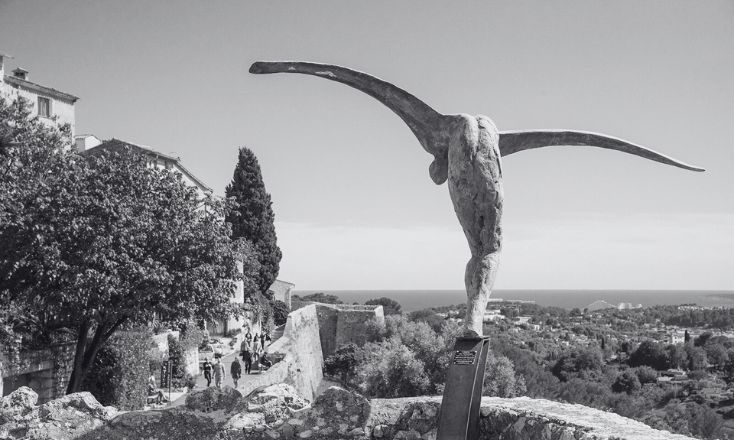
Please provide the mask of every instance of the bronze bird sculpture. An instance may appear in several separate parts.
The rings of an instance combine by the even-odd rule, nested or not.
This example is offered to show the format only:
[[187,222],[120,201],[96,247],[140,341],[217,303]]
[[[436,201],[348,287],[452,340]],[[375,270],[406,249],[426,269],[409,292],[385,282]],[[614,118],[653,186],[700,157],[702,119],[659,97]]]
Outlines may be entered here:
[[338,66],[303,62],[254,62],[249,71],[255,74],[288,73],[307,74],[343,83],[370,95],[395,112],[410,128],[426,151],[435,157],[429,168],[430,177],[437,185],[447,181],[454,208],[469,244],[471,257],[466,267],[465,280],[468,301],[465,322],[467,334],[482,335],[483,316],[497,272],[502,242],[501,220],[503,207],[503,195],[501,157],[520,151],[550,146],[590,146],[616,150],[692,171],[705,170],[681,162],[649,149],[614,137],[582,131],[560,130],[499,131],[490,118],[482,115],[473,116],[468,114],[445,115],[437,112],[419,99],[394,85],[364,73]]

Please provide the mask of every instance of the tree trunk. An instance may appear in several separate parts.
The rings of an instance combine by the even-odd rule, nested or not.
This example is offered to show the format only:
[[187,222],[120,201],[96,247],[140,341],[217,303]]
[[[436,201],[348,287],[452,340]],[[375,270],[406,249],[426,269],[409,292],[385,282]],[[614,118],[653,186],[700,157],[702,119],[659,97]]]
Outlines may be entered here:
[[75,355],[74,366],[67,390],[67,394],[80,391],[81,387],[86,376],[94,361],[99,350],[102,346],[125,320],[124,318],[114,323],[109,329],[105,329],[108,325],[105,323],[100,323],[95,330],[92,340],[88,342],[88,335],[91,326],[88,321],[84,323],[80,329]]
[[88,337],[89,329],[90,326],[87,320],[80,325],[78,333],[73,368],[67,388],[66,394],[78,392],[81,386],[83,378],[82,373],[84,356],[85,354]]

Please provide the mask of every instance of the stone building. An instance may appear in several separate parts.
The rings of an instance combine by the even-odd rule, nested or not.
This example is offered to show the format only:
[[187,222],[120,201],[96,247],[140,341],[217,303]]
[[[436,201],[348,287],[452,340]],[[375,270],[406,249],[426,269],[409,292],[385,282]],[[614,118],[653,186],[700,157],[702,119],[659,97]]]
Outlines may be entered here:
[[270,287],[268,290],[271,294],[274,299],[284,302],[288,307],[289,311],[291,308],[291,291],[295,288],[295,284],[285,281],[276,279],[274,283]]
[[14,69],[10,75],[6,74],[6,67],[7,61],[11,56],[0,53],[0,96],[8,101],[14,101],[19,97],[25,98],[30,104],[33,116],[38,116],[41,121],[47,124],[69,124],[71,128],[71,133],[74,137],[75,129],[75,104],[79,97],[30,81],[30,75],[28,70],[18,67]]

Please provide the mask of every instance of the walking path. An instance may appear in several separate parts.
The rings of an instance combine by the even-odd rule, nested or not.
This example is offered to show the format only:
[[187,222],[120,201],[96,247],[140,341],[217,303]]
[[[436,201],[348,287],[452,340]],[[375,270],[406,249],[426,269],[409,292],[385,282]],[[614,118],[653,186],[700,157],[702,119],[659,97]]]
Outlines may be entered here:
[[[230,375],[230,369],[232,361],[239,355],[239,346],[235,346],[233,351],[223,356],[221,360],[225,368],[226,376],[223,381],[222,386],[229,386],[234,388],[234,384]],[[207,388],[207,382],[202,371],[196,378],[196,386],[193,391],[199,391]],[[238,385],[247,382],[248,376],[262,374],[255,368],[252,369],[251,375],[247,375],[244,370],[244,362],[239,358],[242,368],[242,375],[238,381]],[[173,397],[171,403],[166,407],[176,407],[184,405],[188,393],[184,393],[177,397]],[[273,340],[267,345],[270,345],[283,335],[283,325],[274,331],[271,336]],[[213,353],[199,358],[203,362],[204,358],[209,358],[211,363],[215,359]],[[212,378],[211,386],[214,386],[214,379]],[[228,343],[223,345],[228,347]]]

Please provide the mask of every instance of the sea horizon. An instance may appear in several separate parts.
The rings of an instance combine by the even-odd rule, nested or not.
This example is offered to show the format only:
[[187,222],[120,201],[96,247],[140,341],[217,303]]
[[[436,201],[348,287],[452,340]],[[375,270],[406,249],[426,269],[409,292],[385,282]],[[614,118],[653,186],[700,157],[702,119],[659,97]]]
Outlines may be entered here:
[[[540,305],[561,307],[569,310],[576,307],[581,309],[596,301],[603,300],[615,305],[622,303],[640,304],[644,306],[663,305],[695,304],[708,307],[734,307],[734,290],[662,290],[652,289],[648,290],[560,289],[497,289],[491,294],[492,299],[520,300],[533,301]],[[358,289],[346,290],[303,290],[294,290],[293,293],[301,296],[319,292],[335,295],[345,303],[363,303],[368,300],[383,297],[391,298],[401,304],[403,310],[408,312],[427,308],[466,303],[466,294],[464,290],[456,289],[416,289],[364,290]]]

